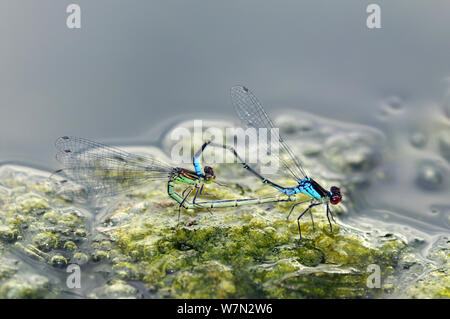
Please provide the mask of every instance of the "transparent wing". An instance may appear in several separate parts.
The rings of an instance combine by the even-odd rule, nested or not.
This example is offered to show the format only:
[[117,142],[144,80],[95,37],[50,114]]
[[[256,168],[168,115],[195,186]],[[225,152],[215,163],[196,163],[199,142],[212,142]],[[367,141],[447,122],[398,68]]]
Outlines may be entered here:
[[173,170],[170,166],[149,156],[141,156],[129,153],[114,147],[109,146],[82,138],[65,136],[57,139],[55,143],[57,150],[56,158],[65,167],[55,173],[62,176],[84,187],[90,193],[101,195],[112,195],[125,192],[137,187],[141,186],[149,181],[165,179],[167,180]]
[[[256,129],[263,128],[270,130],[275,128],[272,122],[256,97],[244,86],[235,86],[231,88],[231,96],[232,102],[239,117],[246,126],[256,128]],[[270,140],[269,145],[258,145],[261,147],[269,154],[272,147],[277,143],[278,149],[286,152],[293,163],[288,163],[279,156],[272,153],[270,154],[278,160],[282,167],[286,169],[295,180],[306,177],[307,176],[299,161],[295,156],[291,149],[278,133],[278,130],[274,130],[274,140]]]

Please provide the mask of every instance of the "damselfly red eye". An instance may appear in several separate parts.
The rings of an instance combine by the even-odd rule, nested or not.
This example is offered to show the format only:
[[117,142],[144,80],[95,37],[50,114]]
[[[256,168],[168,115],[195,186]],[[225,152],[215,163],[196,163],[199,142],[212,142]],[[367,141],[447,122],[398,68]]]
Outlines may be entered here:
[[334,205],[338,204],[340,201],[341,203],[342,197],[340,196],[332,196],[330,199],[330,203]]
[[334,205],[335,205],[342,201],[342,195],[341,195],[339,187],[333,186],[332,186],[330,190],[331,195],[330,198],[330,203]]

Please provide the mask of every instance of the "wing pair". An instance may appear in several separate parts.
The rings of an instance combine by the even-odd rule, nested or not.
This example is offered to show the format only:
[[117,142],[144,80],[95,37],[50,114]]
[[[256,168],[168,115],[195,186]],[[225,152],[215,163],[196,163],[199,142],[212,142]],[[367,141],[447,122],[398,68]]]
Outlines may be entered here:
[[[59,138],[55,143],[57,150],[56,159],[62,163],[64,168],[56,172],[83,186],[90,193],[102,195],[112,195],[124,192],[143,185],[152,180],[168,179],[173,170],[172,167],[152,157],[135,155],[113,147],[81,138],[64,136]],[[238,115],[245,126],[256,128],[259,135],[259,128],[270,130],[275,129],[274,125],[255,96],[246,88],[242,86],[236,86],[231,89],[231,99]],[[270,154],[273,158],[279,162],[284,170],[296,181],[300,178],[305,178],[306,174],[290,148],[279,135],[278,130],[274,130],[272,136],[275,138],[270,141],[270,145],[259,145],[268,155],[274,146],[286,152],[290,158],[292,163],[288,163],[278,155]]]
[[58,175],[63,176],[81,185],[90,193],[102,195],[112,195],[128,191],[139,186],[143,185],[149,181],[154,180],[168,179],[173,169],[172,167],[152,157],[135,155],[113,147],[81,138],[64,136],[57,139],[55,145],[57,149],[56,159],[61,162],[64,168],[58,171]]

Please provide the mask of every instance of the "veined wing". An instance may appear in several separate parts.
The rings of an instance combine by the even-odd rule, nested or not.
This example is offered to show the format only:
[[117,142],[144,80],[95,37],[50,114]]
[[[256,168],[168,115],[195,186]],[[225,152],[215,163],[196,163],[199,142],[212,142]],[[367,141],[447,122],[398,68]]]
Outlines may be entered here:
[[[240,119],[246,126],[258,129],[261,128],[265,128],[269,131],[267,133],[268,135],[270,130],[275,128],[269,117],[256,97],[244,86],[235,86],[231,88],[231,96],[232,102]],[[278,130],[273,130],[275,141],[271,140],[271,146],[278,142],[279,149],[285,151],[289,156],[293,164],[289,164],[279,156],[272,154],[279,162],[292,176],[296,181],[300,178],[304,178],[307,176],[299,161],[295,156],[291,149],[278,133]],[[267,153],[269,146],[261,145],[258,147],[263,147]],[[260,132],[257,129],[257,134]]]
[[64,168],[56,172],[60,175],[64,176],[84,187],[90,193],[102,195],[112,195],[128,191],[134,188],[141,186],[151,180],[158,180],[165,179],[167,180],[173,169],[168,165],[149,156],[141,156],[129,153],[114,147],[109,146],[82,138],[65,136],[57,139],[55,143],[57,150],[56,159],[62,163]]

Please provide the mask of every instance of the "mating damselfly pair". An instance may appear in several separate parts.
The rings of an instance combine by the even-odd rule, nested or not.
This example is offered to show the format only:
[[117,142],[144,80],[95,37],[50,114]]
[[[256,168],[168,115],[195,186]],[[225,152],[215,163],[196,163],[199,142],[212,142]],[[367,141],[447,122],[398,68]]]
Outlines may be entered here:
[[[309,177],[289,146],[278,133],[269,117],[258,100],[246,87],[236,86],[231,89],[231,99],[238,115],[245,126],[258,129],[263,128],[275,131],[275,141],[280,150],[286,153],[290,160],[286,162],[280,155],[272,154],[287,174],[292,178],[295,184],[288,187],[282,186],[265,177],[254,168],[245,162],[232,146],[217,144],[206,141],[193,157],[193,170],[171,166],[153,157],[136,155],[116,148],[82,138],[65,136],[56,140],[57,158],[65,167],[55,172],[65,178],[61,183],[65,183],[69,179],[84,187],[89,194],[104,196],[110,196],[128,191],[144,185],[154,180],[167,180],[167,191],[169,196],[179,204],[179,216],[182,208],[191,209],[210,209],[242,206],[247,205],[259,205],[267,203],[288,202],[293,202],[288,219],[295,207],[301,204],[308,204],[307,208],[298,216],[297,221],[299,234],[301,240],[300,218],[309,211],[312,219],[312,207],[325,204],[327,218],[332,232],[330,204],[337,205],[342,199],[339,187],[333,186],[328,191],[313,179]],[[279,191],[279,195],[269,197],[207,201],[197,201],[198,196],[202,194],[204,185],[214,183],[216,178],[214,170],[211,166],[202,166],[200,159],[206,147],[221,147],[232,153],[240,164],[262,182]],[[180,194],[175,191],[175,185],[184,185],[186,189]],[[300,194],[306,195],[309,199],[300,201]],[[192,200],[188,199],[192,194]]]

